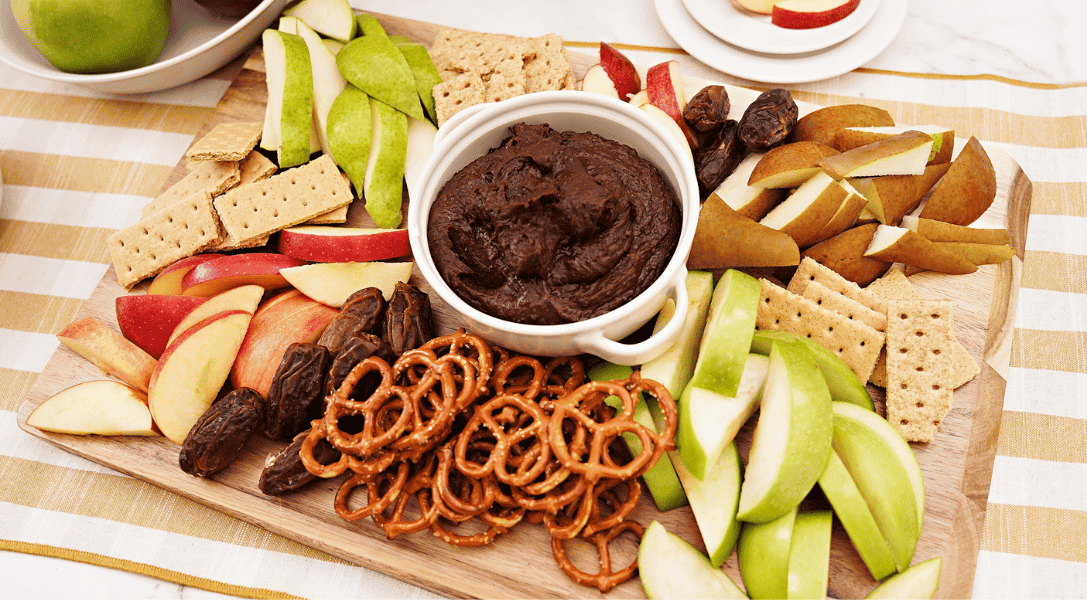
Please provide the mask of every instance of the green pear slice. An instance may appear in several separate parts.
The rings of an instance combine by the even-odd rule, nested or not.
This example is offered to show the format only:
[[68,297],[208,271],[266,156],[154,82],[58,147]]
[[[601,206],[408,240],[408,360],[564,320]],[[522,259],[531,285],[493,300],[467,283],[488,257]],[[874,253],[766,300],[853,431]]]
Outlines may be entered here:
[[758,330],[753,334],[751,351],[759,354],[768,355],[774,342],[784,342],[801,344],[811,353],[827,384],[832,400],[848,402],[875,411],[873,400],[865,384],[843,360],[831,350],[810,339],[791,332],[772,330]]
[[924,504],[923,484],[916,459],[909,447],[894,428],[878,415],[851,404],[834,403],[834,425],[833,448],[867,502],[883,536],[891,548],[897,570],[902,571],[908,567],[912,559],[920,533]]
[[820,511],[803,511],[798,513],[795,520],[790,549],[787,580],[787,596],[789,600],[799,599],[822,600],[826,598],[829,581],[830,553],[833,512],[822,510]]
[[356,34],[357,27],[354,13],[347,0],[303,0],[284,11],[284,15],[298,18],[307,24],[311,28],[324,36],[344,42],[351,40]]
[[313,82],[308,48],[305,41],[297,35],[267,28],[262,35],[268,93],[265,120],[265,127],[260,147],[275,151],[280,169],[306,163],[310,157],[313,105]]
[[345,79],[374,98],[416,119],[421,120],[426,118],[416,88],[415,78],[407,61],[399,49],[385,36],[369,35],[356,38],[345,45],[336,56],[338,68]]
[[646,529],[639,546],[638,559],[639,575],[646,597],[656,600],[703,598],[732,599],[743,599],[748,598],[725,572],[711,564],[707,557],[682,538],[666,530],[660,522],[654,520]]
[[778,517],[797,506],[814,486],[827,462],[834,428],[829,389],[812,355],[799,345],[774,343],[770,351],[768,371],[761,402],[760,413],[753,437],[741,493],[738,518],[745,521],[764,522]]
[[370,153],[365,174],[364,193],[366,210],[378,226],[384,228],[395,228],[400,224],[402,217],[401,209],[403,193],[403,182],[407,148],[407,115],[373,97],[370,103],[372,128]]
[[879,581],[897,570],[890,548],[883,536],[867,503],[835,451],[831,452],[827,465],[817,482],[830,503],[862,560],[875,580]]
[[330,105],[326,128],[331,155],[339,167],[348,175],[359,197],[363,197],[368,163],[371,147],[372,126],[371,100],[368,95],[352,85],[347,85]]
[[751,599],[787,599],[789,558],[795,522],[798,512],[795,508],[781,516],[763,523],[745,523],[741,531],[737,547],[739,567],[744,586]]
[[423,167],[431,155],[437,130],[436,126],[428,120],[417,120],[409,117],[409,122],[407,136],[407,145],[404,170],[404,179],[410,197],[417,197],[416,191],[422,187],[418,177]]
[[758,279],[739,271],[730,268],[721,277],[715,287],[704,332],[700,344],[698,359],[689,385],[729,397],[736,396],[749,352],[751,338],[754,332],[760,292]]
[[913,599],[924,599],[933,598],[938,587],[942,564],[942,557],[935,557],[912,566],[904,571],[893,576],[884,581],[869,593],[865,598],[874,600]]
[[736,518],[742,474],[742,467],[739,453],[735,444],[730,444],[714,464],[709,467],[703,480],[696,479],[680,462],[674,466],[695,517],[695,521],[708,553],[710,561],[714,566],[721,566],[731,553],[737,541],[741,525]]
[[[688,311],[686,320],[676,341],[659,356],[641,365],[641,374],[643,378],[654,380],[664,385],[677,400],[693,375],[699,346],[704,329],[714,288],[712,272],[692,270],[688,272],[685,282],[688,294]],[[669,299],[660,312],[654,325],[654,334],[664,328],[675,313],[675,304]]]
[[375,35],[385,37],[389,37],[383,26],[374,15],[366,13],[358,13],[356,17],[359,35]]
[[692,385],[686,387],[678,403],[679,421],[676,437],[679,454],[687,470],[697,479],[704,480],[708,468],[715,463],[758,406],[768,374],[770,360],[766,356],[748,354],[736,396],[727,396]]
[[432,91],[435,85],[441,83],[441,77],[426,48],[419,43],[402,43],[395,46],[402,53],[413,74],[417,93],[429,120],[437,124],[437,118],[435,102]]
[[321,150],[325,153],[331,154],[327,133],[328,123],[328,114],[335,99],[346,86],[346,81],[339,72],[334,55],[324,43],[320,35],[300,20],[296,25],[298,34],[306,43],[309,51],[313,83],[313,118],[317,131]]

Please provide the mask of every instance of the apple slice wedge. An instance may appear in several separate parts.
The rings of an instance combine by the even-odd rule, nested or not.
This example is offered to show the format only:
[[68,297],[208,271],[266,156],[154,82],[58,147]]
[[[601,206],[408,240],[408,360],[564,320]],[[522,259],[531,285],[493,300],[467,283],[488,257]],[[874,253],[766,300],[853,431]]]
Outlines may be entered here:
[[143,294],[120,295],[114,300],[118,325],[123,336],[157,359],[165,349],[172,333],[180,322],[197,307],[207,301],[207,298],[178,295]]
[[896,571],[895,560],[890,548],[883,536],[869,506],[836,452],[831,452],[826,467],[820,477],[818,483],[862,560],[875,580],[879,581]]
[[942,557],[936,557],[916,564],[884,581],[865,597],[871,600],[888,600],[904,598],[919,599],[933,598],[938,587],[940,574],[942,569]]
[[627,56],[614,47],[604,42],[600,42],[598,52],[601,66],[611,81],[619,99],[626,101],[642,89],[641,78],[637,69]]
[[301,260],[313,262],[367,262],[405,256],[411,253],[407,229],[366,228],[310,225],[303,225],[285,229],[279,234],[278,249],[281,253]]
[[251,314],[255,312],[265,292],[264,288],[258,285],[246,285],[228,290],[210,298],[187,314],[175,327],[168,340],[167,345],[171,343],[180,335],[196,324],[214,315],[230,310],[241,310]]
[[826,598],[829,583],[830,553],[833,514],[830,510],[798,511],[794,524],[789,559],[787,581],[787,598],[820,600]]
[[68,324],[57,335],[58,340],[66,347],[83,357],[105,372],[124,381],[142,392],[147,392],[148,383],[156,366],[156,359],[116,330],[106,325],[96,318],[88,316]]
[[736,396],[745,370],[756,320],[760,291],[758,279],[735,269],[729,269],[721,277],[715,286],[704,331],[700,343],[698,359],[689,385],[726,396]]
[[730,444],[719,456],[716,462],[708,468],[703,480],[696,479],[680,462],[675,469],[694,515],[697,526],[707,550],[711,564],[720,567],[731,553],[736,544],[740,530],[740,524],[736,517],[742,477],[742,464],[736,444]]
[[691,598],[743,599],[748,598],[725,572],[711,564],[707,557],[685,540],[670,532],[658,521],[653,521],[646,529],[639,546],[638,557],[639,576],[646,596],[654,600],[686,599]]
[[376,262],[317,263],[284,269],[280,272],[290,284],[311,298],[332,307],[341,307],[350,295],[364,287],[375,287],[381,290],[386,300],[390,298],[398,282],[406,282],[410,278],[413,262]]
[[647,91],[649,103],[659,108],[673,120],[682,132],[690,148],[698,148],[698,141],[682,116],[687,100],[684,90],[682,76],[678,61],[672,60],[650,66],[646,73],[645,87]]
[[782,0],[774,4],[771,13],[771,22],[780,27],[791,29],[812,29],[826,26],[839,21],[852,14],[859,4],[860,0]]
[[594,93],[606,96],[611,98],[620,99],[618,92],[615,85],[601,64],[596,64],[589,67],[586,71],[582,79],[581,86],[582,91]]
[[216,253],[203,253],[182,259],[168,266],[153,279],[147,290],[147,294],[178,295],[182,293],[181,283],[185,274],[197,265],[223,255]]
[[737,547],[739,569],[746,591],[752,599],[783,599],[788,597],[788,580],[789,558],[794,528],[798,510],[795,508],[778,517],[764,523],[745,523],[741,531]]
[[812,340],[787,331],[769,330],[759,330],[754,333],[750,351],[768,356],[774,343],[792,343],[801,345],[811,354],[820,370],[828,387],[832,400],[848,402],[875,411],[874,403],[866,386],[840,357],[831,350]]
[[198,265],[189,271],[182,280],[182,294],[190,296],[210,297],[243,285],[258,285],[267,290],[285,287],[288,282],[279,274],[282,269],[304,265],[303,261],[283,254],[268,252],[252,252],[247,253],[224,255]]
[[159,435],[154,430],[146,396],[135,388],[113,380],[98,380],[78,383],[55,394],[36,407],[27,418],[26,424],[43,431],[80,435],[92,434],[108,436],[121,435],[148,436]]

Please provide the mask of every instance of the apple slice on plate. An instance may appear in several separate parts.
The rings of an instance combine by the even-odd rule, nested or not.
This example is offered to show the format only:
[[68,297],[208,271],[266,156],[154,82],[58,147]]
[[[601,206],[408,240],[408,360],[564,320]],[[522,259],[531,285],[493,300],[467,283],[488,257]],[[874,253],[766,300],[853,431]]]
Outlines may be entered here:
[[771,22],[775,25],[789,29],[811,29],[826,26],[841,20],[850,15],[859,6],[860,0],[783,0],[774,3],[771,12]]

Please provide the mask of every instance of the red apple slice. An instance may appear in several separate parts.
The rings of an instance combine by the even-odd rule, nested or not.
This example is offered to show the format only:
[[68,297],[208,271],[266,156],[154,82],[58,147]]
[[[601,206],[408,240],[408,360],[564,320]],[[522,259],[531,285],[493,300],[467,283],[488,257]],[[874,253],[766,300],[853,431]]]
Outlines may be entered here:
[[297,226],[281,231],[278,245],[280,253],[305,261],[320,262],[366,262],[401,257],[410,253],[410,244],[407,229],[362,228],[323,226]]
[[860,0],[783,0],[774,4],[771,14],[771,22],[775,25],[790,29],[811,29],[825,26],[845,18],[855,10],[859,4]]
[[147,291],[148,294],[178,295],[182,293],[181,283],[184,276],[197,265],[223,255],[216,253],[205,253],[192,256],[182,259],[168,266],[152,280]]
[[581,84],[582,91],[600,94],[612,98],[621,99],[615,85],[601,64],[596,64],[589,67],[586,71]]
[[686,100],[678,61],[671,60],[653,66],[648,69],[646,77],[646,87],[649,103],[659,108],[676,122],[691,148],[697,148],[698,144],[697,140],[687,125],[683,115]]
[[61,343],[107,373],[118,378],[145,393],[148,389],[148,382],[156,365],[155,358],[138,346],[124,337],[120,332],[109,327],[94,317],[85,317],[69,324],[58,333],[57,337]]
[[256,311],[265,291],[260,285],[246,285],[226,291],[211,298],[194,309],[181,320],[174,329],[168,341],[167,346],[191,327],[209,317],[228,310],[243,310],[251,315]]
[[115,302],[118,324],[122,335],[156,359],[162,354],[173,331],[182,320],[198,306],[206,302],[206,298],[190,296],[157,294],[137,295],[120,295]]
[[619,50],[604,42],[600,42],[599,48],[600,64],[613,84],[618,97],[623,100],[627,100],[631,96],[638,93],[642,88],[640,75],[631,61]]
[[288,283],[279,273],[281,269],[304,265],[303,261],[285,254],[256,252],[221,256],[193,267],[182,279],[182,295],[210,297],[230,289],[250,284],[259,285],[267,290],[285,287]]

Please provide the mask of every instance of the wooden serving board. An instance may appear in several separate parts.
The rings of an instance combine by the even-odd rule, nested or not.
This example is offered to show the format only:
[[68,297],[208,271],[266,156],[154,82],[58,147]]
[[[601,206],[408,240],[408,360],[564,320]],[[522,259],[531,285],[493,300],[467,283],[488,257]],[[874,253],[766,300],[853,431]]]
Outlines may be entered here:
[[[349,523],[333,513],[332,498],[340,480],[318,481],[293,494],[278,498],[264,496],[255,486],[266,457],[281,446],[256,435],[236,463],[208,480],[191,477],[177,468],[178,446],[162,438],[109,438],[52,434],[25,425],[28,414],[46,398],[76,383],[104,377],[101,371],[62,346],[54,355],[17,413],[22,429],[68,451],[172,491],[303,544],[441,594],[457,597],[596,597],[597,590],[576,585],[557,568],[550,552],[550,537],[542,526],[523,524],[485,548],[456,548],[424,533],[387,541],[382,530],[367,520]],[[915,561],[943,556],[940,597],[968,597],[971,592],[1005,388],[1021,263],[1017,258],[964,277],[924,273],[911,278],[926,297],[954,299],[957,336],[981,367],[981,375],[956,391],[954,405],[933,443],[913,445],[922,467],[926,489],[926,514]],[[998,198],[978,225],[1008,228],[1019,255],[1023,254],[1032,184],[1010,156],[989,147],[998,178]],[[258,49],[244,65],[204,131],[221,121],[263,119],[265,94],[263,66]],[[833,597],[862,597],[875,585],[839,524],[834,524],[829,595]],[[632,517],[645,525],[654,519],[701,548],[702,544],[689,507],[660,514],[646,492]],[[125,293],[110,268],[79,314],[116,326],[114,298]],[[438,28],[433,24],[381,16],[387,30],[429,44]],[[636,578],[608,593],[612,597],[643,597],[641,585]],[[572,544],[575,563],[590,568],[596,556],[587,545]],[[440,330],[449,332],[459,324],[435,301],[436,317]],[[756,95],[749,90],[729,89],[735,112]],[[632,542],[615,550],[617,566],[632,560],[637,548]],[[591,55],[570,53],[578,76],[595,60]],[[724,568],[735,581],[740,582],[734,553]],[[350,223],[366,224],[364,210],[350,210]],[[184,164],[178,165],[167,186],[184,174]],[[750,437],[750,422],[741,435],[741,441]],[[417,273],[412,281],[427,289]]]

